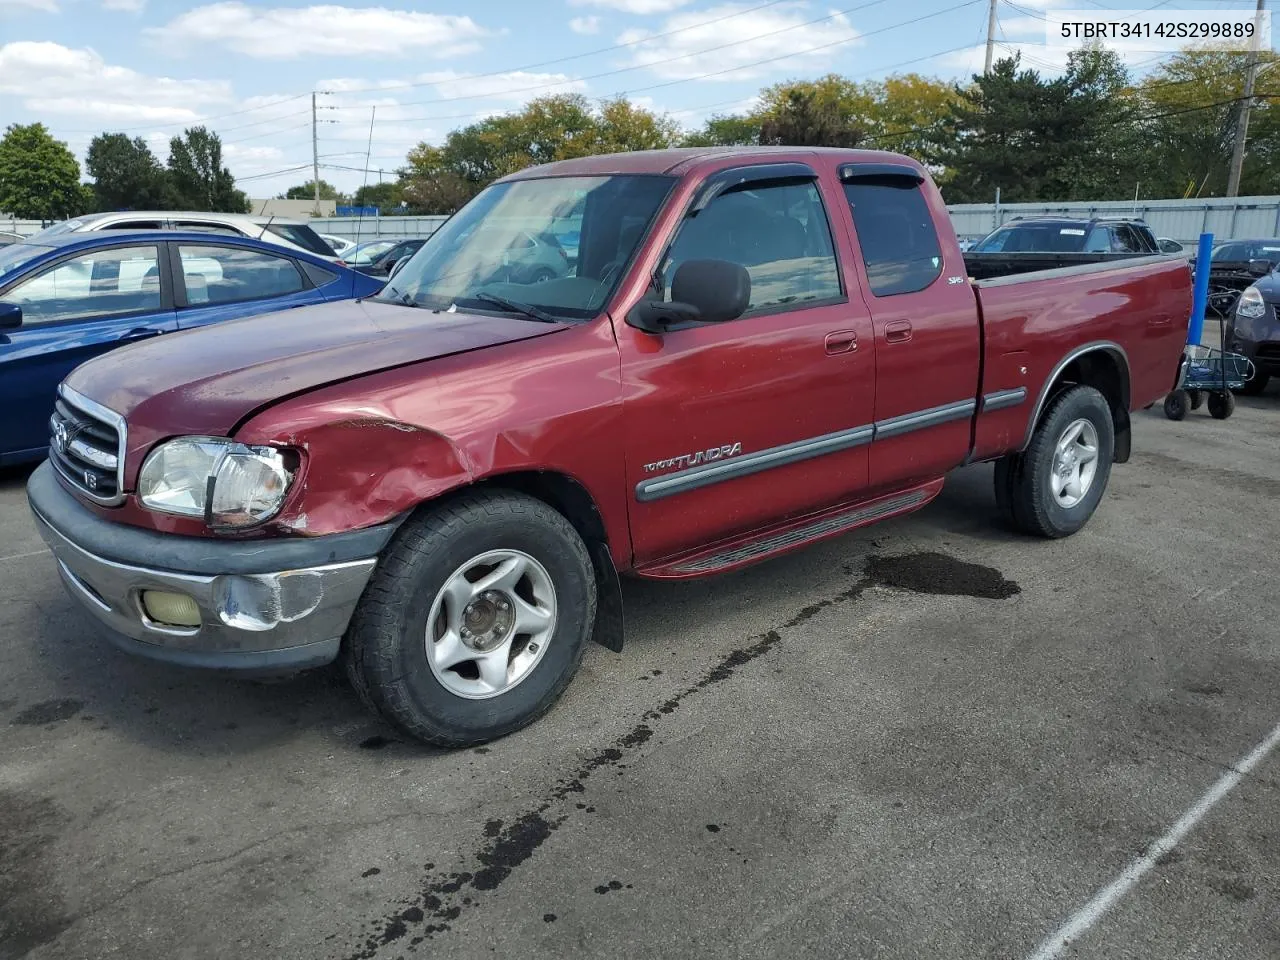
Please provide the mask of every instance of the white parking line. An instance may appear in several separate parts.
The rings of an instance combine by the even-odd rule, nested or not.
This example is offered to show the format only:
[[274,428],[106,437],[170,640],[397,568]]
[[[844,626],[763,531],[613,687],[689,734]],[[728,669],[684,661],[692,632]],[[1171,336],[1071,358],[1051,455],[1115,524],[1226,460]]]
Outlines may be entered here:
[[1099,891],[1095,897],[1041,944],[1027,960],[1052,960],[1088,930],[1154,866],[1161,857],[1173,849],[1212,809],[1224,797],[1259,763],[1280,743],[1280,725],[1277,725],[1259,745],[1218,780],[1173,826],[1170,830],[1152,844],[1144,855],[1131,862],[1114,881]]
[[3,557],[0,557],[0,563],[9,561],[38,556],[48,552],[47,548],[37,550]]

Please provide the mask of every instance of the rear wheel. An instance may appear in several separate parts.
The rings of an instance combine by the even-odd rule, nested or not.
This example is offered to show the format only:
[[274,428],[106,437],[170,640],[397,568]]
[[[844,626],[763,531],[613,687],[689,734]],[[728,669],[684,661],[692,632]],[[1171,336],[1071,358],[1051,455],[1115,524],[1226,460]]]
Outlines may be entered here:
[[344,649],[344,666],[361,699],[402,731],[425,742],[453,748],[481,743],[517,730],[548,711],[578,669],[595,618],[596,586],[588,550],[579,535],[564,517],[543,502],[514,492],[469,494],[407,522],[386,551],[352,621]]
[[1229,418],[1234,411],[1235,403],[1233,394],[1228,391],[1220,393],[1216,392],[1209,395],[1208,402],[1208,411],[1213,418],[1221,420]]
[[1064,391],[1052,403],[1034,433],[1026,451],[1009,459],[1009,466],[1003,467],[1014,524],[1024,532],[1052,538],[1067,536],[1081,529],[1093,514],[1106,488],[1114,455],[1114,426],[1109,405],[1099,390],[1081,384]]

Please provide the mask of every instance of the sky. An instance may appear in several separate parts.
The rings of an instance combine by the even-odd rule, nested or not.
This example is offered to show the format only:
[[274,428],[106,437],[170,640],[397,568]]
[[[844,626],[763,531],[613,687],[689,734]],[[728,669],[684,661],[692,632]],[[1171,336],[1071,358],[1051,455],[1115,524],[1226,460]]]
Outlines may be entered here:
[[[42,122],[82,159],[89,140],[103,130],[144,137],[163,162],[170,136],[201,122],[221,136],[226,163],[250,197],[271,196],[312,177],[311,95],[316,92],[321,177],[345,191],[393,177],[412,145],[441,142],[450,130],[517,107],[537,96],[576,91],[596,100],[622,94],[693,129],[714,114],[742,111],[765,84],[835,72],[861,81],[909,71],[956,80],[982,68],[989,0],[737,0],[447,0],[328,3],[179,2],[167,0],[0,0],[0,124]],[[1045,46],[1045,13],[1049,8],[1140,9],[1253,8],[1248,0],[998,0],[997,56],[1021,49],[1026,64],[1054,74],[1065,59],[1066,49]],[[1169,54],[1133,45],[1122,54],[1137,74],[1157,67]]]

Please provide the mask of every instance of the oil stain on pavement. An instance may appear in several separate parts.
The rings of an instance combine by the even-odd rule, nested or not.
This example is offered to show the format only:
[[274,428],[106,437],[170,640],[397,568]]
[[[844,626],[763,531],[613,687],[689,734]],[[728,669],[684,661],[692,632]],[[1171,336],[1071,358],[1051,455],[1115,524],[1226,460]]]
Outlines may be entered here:
[[783,633],[801,625],[829,607],[857,601],[872,586],[919,593],[1001,600],[1020,594],[1020,587],[994,569],[930,551],[869,558],[863,576],[846,590],[805,607],[779,627],[749,638],[743,645],[723,657],[695,681],[659,705],[645,712],[632,729],[582,763],[573,773],[558,781],[536,806],[507,823],[491,819],[484,826],[473,856],[474,869],[429,872],[418,895],[400,903],[393,911],[363,927],[355,947],[342,960],[372,960],[383,946],[413,947],[450,929],[450,924],[465,911],[480,905],[481,895],[497,889],[513,871],[529,860],[548,838],[576,814],[590,813],[594,808],[578,802],[570,809],[564,801],[586,792],[591,777],[603,768],[621,768],[624,756],[648,742],[656,733],[655,727],[690,698],[727,679],[783,642]]

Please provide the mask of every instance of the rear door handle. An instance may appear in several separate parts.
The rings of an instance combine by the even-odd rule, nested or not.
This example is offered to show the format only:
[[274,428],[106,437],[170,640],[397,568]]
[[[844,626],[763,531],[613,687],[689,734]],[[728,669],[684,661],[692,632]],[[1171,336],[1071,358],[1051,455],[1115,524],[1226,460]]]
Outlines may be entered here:
[[838,355],[857,351],[857,336],[855,331],[837,331],[826,335],[824,345],[826,355]]
[[912,326],[909,320],[898,320],[889,322],[885,326],[885,340],[889,343],[897,343],[909,341],[912,335]]

